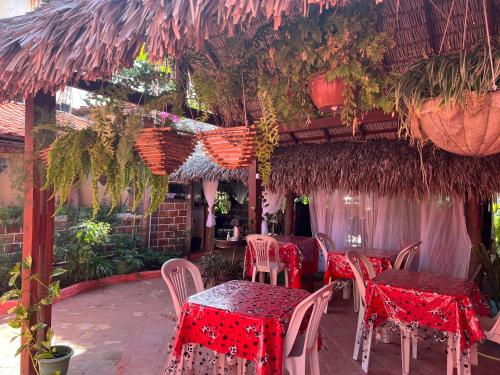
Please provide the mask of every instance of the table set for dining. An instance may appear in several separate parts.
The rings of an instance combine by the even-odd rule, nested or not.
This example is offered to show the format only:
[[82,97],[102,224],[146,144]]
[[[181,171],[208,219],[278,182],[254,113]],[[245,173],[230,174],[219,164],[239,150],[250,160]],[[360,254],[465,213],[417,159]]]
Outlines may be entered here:
[[[241,280],[230,281],[187,297],[182,306],[173,343],[169,369],[173,369],[187,354],[183,348],[188,344],[200,345],[222,355],[226,359],[242,359],[247,363],[253,362],[257,374],[282,374],[284,359],[284,341],[292,315],[297,306],[312,294],[300,288],[304,260],[318,260],[318,246],[315,239],[300,237],[277,237],[279,258],[287,267],[289,288],[279,286]],[[367,248],[355,248],[357,252],[362,253],[372,266],[375,275],[371,280],[363,269],[366,281],[364,293],[365,303],[362,310],[364,327],[379,327],[388,322],[402,328],[402,336],[409,332],[416,337],[422,328],[433,329],[436,333],[424,338],[433,338],[440,334],[444,341],[448,340],[448,375],[456,367],[459,374],[470,374],[471,363],[475,363],[475,346],[484,339],[484,333],[479,322],[479,314],[489,314],[489,310],[475,284],[471,281],[400,269],[392,269],[399,251]],[[346,254],[354,248],[340,248],[329,252],[325,270],[325,284],[341,279],[354,279],[353,269]],[[256,251],[249,242],[245,253],[244,276],[250,277],[256,264]],[[403,357],[403,374],[409,371],[409,363]],[[364,339],[368,336],[365,330]]]

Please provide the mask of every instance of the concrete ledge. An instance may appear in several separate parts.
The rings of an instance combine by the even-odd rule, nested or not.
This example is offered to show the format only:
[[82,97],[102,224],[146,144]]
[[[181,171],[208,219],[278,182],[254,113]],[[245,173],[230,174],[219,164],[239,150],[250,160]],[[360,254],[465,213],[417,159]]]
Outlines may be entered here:
[[[71,285],[61,290],[61,297],[53,302],[56,303],[60,301],[74,296],[87,291],[110,285],[137,281],[157,278],[161,277],[161,270],[155,270],[153,271],[146,271],[135,273],[120,275],[115,275],[105,278],[86,281]],[[12,307],[16,305],[17,301],[8,301],[0,305],[0,315],[6,314],[7,311]]]

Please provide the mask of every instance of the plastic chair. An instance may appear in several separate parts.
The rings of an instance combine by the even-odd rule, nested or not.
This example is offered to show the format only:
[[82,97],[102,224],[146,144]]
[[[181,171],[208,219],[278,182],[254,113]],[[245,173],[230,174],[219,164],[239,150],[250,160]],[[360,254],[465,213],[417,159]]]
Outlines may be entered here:
[[[279,243],[275,238],[265,235],[253,234],[246,237],[247,242],[251,248],[255,253],[255,263],[253,264],[252,281],[255,282],[256,280],[257,273],[259,273],[259,278],[260,282],[264,282],[264,274],[269,272],[272,285],[277,285],[277,277],[279,272],[285,272],[285,284],[288,288],[288,272],[286,264],[280,261],[279,248]],[[274,257],[271,257],[271,250],[274,250]]]
[[410,268],[414,259],[415,255],[419,252],[420,246],[422,242],[420,241],[404,248],[399,252],[396,259],[394,263],[394,269],[410,270]]
[[[298,304],[294,310],[284,341],[284,370],[291,375],[301,375],[305,374],[306,358],[309,362],[311,375],[319,375],[318,343],[319,327],[323,312],[331,297],[333,290],[334,284],[331,283],[315,292]],[[299,332],[303,320],[305,316],[309,318],[308,324],[304,333]],[[311,311],[310,315],[305,314],[309,311]]]
[[[321,253],[325,261],[325,267],[327,266],[328,258],[328,254],[335,249],[334,241],[327,235],[323,233],[316,233],[315,237],[320,247]],[[328,281],[331,282],[331,280]]]
[[187,273],[190,274],[194,282],[195,288],[195,292],[198,293],[204,290],[201,274],[197,266],[190,262],[184,259],[177,258],[169,260],[162,265],[161,272],[162,277],[167,285],[172,298],[175,311],[178,319],[182,310],[182,306],[190,294],[188,294],[187,277]]
[[[182,311],[182,307],[189,295],[187,275],[190,274],[194,282],[195,292],[198,293],[204,290],[201,274],[197,266],[185,259],[177,258],[169,260],[162,265],[161,272],[162,277],[166,284],[171,295],[175,311],[178,320]],[[189,350],[183,350],[183,352],[190,352],[193,354],[189,357],[188,364],[188,369],[192,371],[194,362],[194,355],[196,347],[195,345],[187,344]],[[219,370],[219,369],[224,367],[224,355],[218,355],[218,365],[213,367],[216,374]],[[178,369],[182,369],[183,363],[182,357],[178,365]]]

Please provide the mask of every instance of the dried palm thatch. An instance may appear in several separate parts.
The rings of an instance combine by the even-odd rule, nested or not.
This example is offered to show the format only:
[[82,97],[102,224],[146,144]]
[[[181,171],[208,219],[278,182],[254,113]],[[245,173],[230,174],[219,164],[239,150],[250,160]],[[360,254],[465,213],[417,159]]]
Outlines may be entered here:
[[270,185],[271,189],[281,189],[290,190],[300,194],[306,194],[316,187],[331,189],[341,189],[357,193],[373,192],[382,195],[394,196],[401,195],[413,198],[421,198],[433,194],[467,197],[472,199],[487,198],[500,191],[500,154],[482,158],[474,158],[456,155],[437,149],[430,145],[425,146],[420,154],[419,149],[404,141],[378,140],[358,143],[352,142],[344,142],[320,145],[306,145],[280,148],[276,151],[272,161],[273,168]]
[[211,160],[203,151],[203,146],[199,142],[196,147],[195,151],[179,169],[170,175],[170,181],[180,183],[187,183],[195,181],[200,181],[204,180],[229,182],[233,181],[246,182],[248,179],[248,168],[230,170],[220,166]]

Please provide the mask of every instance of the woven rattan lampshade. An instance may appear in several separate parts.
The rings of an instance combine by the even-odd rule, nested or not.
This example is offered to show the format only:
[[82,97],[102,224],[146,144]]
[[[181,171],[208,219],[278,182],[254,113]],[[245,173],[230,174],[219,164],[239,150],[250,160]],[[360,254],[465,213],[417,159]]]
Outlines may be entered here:
[[255,147],[254,143],[255,133],[255,127],[241,126],[237,127],[227,128],[198,133],[198,139],[202,141],[205,150],[212,160],[221,166],[228,169],[237,169],[247,167],[250,165],[255,155]]
[[151,127],[153,128],[145,128],[135,141],[135,147],[138,152],[145,163],[151,170],[154,175],[167,175],[178,169],[187,159],[194,149],[196,137],[192,134],[177,132],[170,127],[160,128]]
[[412,129],[413,133],[421,138],[430,140],[439,147],[447,151],[457,154],[469,156],[485,156],[500,153],[500,89],[495,92],[480,96],[471,92],[462,106],[454,105],[449,106],[439,105],[439,98],[429,100],[423,103],[417,117],[416,129]]

